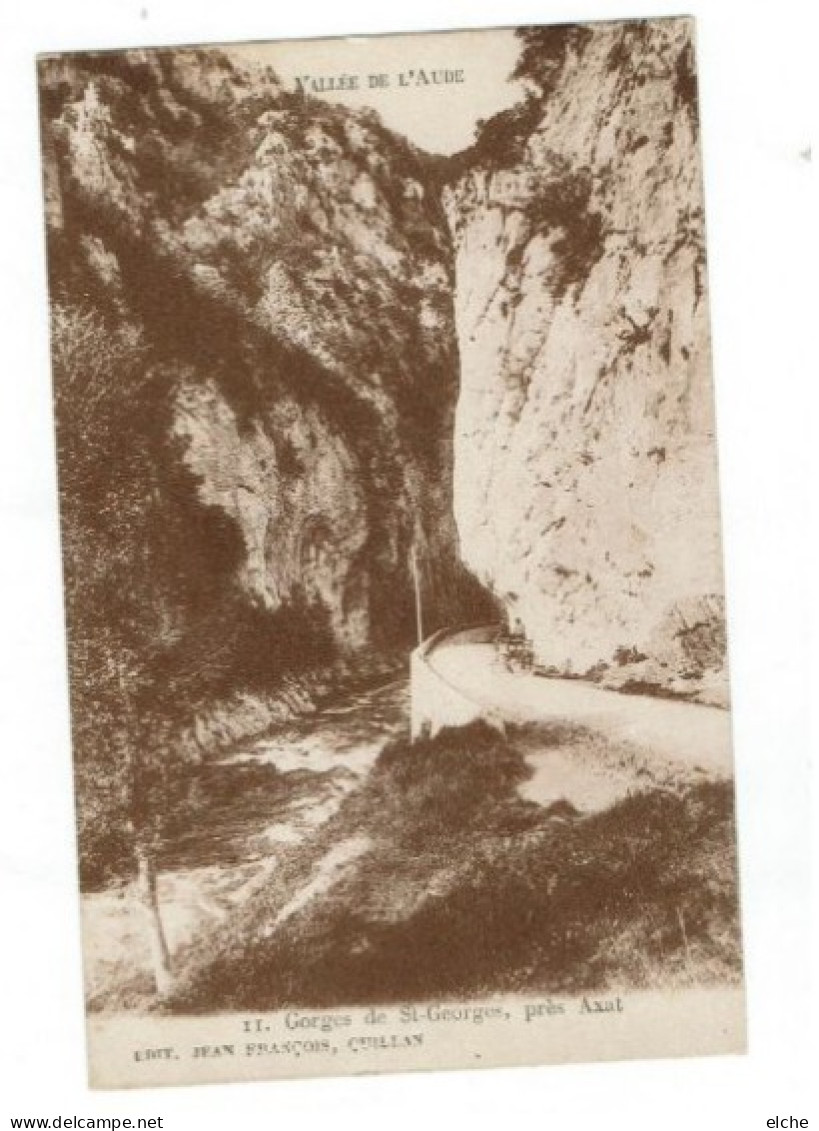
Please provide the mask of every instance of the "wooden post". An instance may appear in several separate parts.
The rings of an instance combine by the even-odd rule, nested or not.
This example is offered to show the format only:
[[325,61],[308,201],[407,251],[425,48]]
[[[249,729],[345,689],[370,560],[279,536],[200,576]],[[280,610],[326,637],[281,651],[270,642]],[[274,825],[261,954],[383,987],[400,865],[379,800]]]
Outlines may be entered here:
[[144,827],[146,816],[136,799],[141,786],[140,777],[142,769],[137,748],[137,738],[133,732],[136,716],[126,679],[124,662],[119,664],[119,686],[126,718],[126,768],[128,821],[133,842],[133,851],[137,866],[136,893],[143,912],[153,978],[157,994],[161,997],[167,996],[173,988],[173,977],[169,950],[163,926],[158,896],[154,845]]
[[419,646],[423,641],[423,624],[421,598],[420,580],[416,549],[414,543],[411,552],[411,565],[414,583],[417,636]]
[[156,990],[160,997],[168,996],[174,985],[169,952],[160,912],[157,889],[157,879],[154,855],[148,846],[138,843],[135,852],[138,867],[137,884],[138,897],[143,910],[151,960],[151,967]]

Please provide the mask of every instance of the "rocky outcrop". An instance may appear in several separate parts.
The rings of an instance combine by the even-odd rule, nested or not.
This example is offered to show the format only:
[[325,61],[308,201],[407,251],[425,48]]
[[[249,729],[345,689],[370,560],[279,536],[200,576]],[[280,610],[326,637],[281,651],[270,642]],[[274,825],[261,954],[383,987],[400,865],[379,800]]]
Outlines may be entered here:
[[664,690],[724,702],[724,619],[700,167],[690,20],[677,19],[526,32],[519,73],[531,89],[528,101],[487,124],[473,149],[456,161],[445,199],[455,251],[457,333],[460,353],[460,389],[455,428],[455,511],[464,559],[533,638],[537,659],[548,671],[594,675],[626,689]]
[[199,480],[201,501],[220,508],[240,527],[244,550],[239,576],[243,587],[270,609],[279,609],[295,591],[326,608],[335,641],[349,649],[364,647],[370,638],[368,607],[370,576],[360,561],[368,538],[365,489],[359,479],[359,466],[343,435],[332,431],[316,408],[301,409],[294,400],[282,398],[260,413],[243,435],[235,414],[215,386],[192,381],[179,389],[175,422],[176,434],[185,440],[185,459]]
[[[161,377],[156,420],[128,424],[153,430],[165,462],[152,487],[167,507],[208,515],[218,511],[232,531],[239,553],[224,552],[223,592],[238,588],[246,604],[273,618],[266,642],[270,672],[313,661],[294,647],[294,636],[320,636],[342,658],[408,643],[416,629],[409,552],[414,547],[421,564],[426,629],[438,627],[478,590],[459,563],[451,500],[452,422],[458,380],[449,235],[439,200],[426,183],[426,158],[368,112],[352,111],[284,92],[274,75],[227,53],[191,50],[89,55],[43,61],[41,79],[52,296],[55,303],[133,329],[147,347],[147,364]],[[208,545],[179,545],[168,568],[184,584],[200,568]],[[174,632],[183,638],[191,610],[182,609]],[[277,645],[277,614],[290,617]],[[209,631],[197,624],[198,648]],[[86,567],[67,559],[67,573]]]

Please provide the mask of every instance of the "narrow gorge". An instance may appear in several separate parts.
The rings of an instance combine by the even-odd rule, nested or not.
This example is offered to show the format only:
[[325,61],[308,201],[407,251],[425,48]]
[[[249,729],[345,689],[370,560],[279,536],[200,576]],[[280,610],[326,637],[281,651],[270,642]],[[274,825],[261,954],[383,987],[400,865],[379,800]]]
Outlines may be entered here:
[[[288,1073],[286,1014],[414,1003],[543,1000],[549,995],[714,992],[740,1012],[741,953],[697,94],[691,20],[667,19],[368,41],[367,58],[458,48],[465,62],[438,91],[438,134],[420,114],[420,88],[378,86],[359,101],[314,97],[286,66],[310,44],[130,50],[42,58],[40,84],[53,372],[90,1059],[101,1065],[130,1047],[132,1022],[191,1025],[268,1014],[271,1037],[252,1075]],[[334,1033],[301,1062],[307,1071],[338,1070]],[[165,1068],[129,1060],[112,1073],[126,1083]],[[194,1055],[184,1072],[207,1079],[207,1061]],[[325,43],[329,59],[364,47]]]
[[[691,22],[674,20],[520,30],[515,104],[476,124],[473,144],[455,153],[430,153],[386,126],[375,110],[321,100],[291,89],[272,68],[232,48],[131,51],[44,58],[40,75],[57,439],[82,878],[86,890],[105,894],[130,875],[129,840],[135,827],[190,905],[189,873],[196,866],[212,900],[268,878],[271,844],[301,844],[315,829],[294,815],[306,795],[326,826],[313,855],[340,829],[361,848],[357,795],[394,807],[403,763],[379,770],[378,753],[407,732],[407,653],[439,629],[502,623],[531,645],[535,676],[583,679],[619,691],[728,707],[724,611],[710,362],[701,172]],[[479,731],[475,748],[487,781],[509,765],[493,787],[522,826],[546,819],[507,796],[536,742],[527,731],[515,756]],[[211,819],[218,837],[241,794],[243,842],[219,841],[232,862],[214,877],[213,842],[191,846]],[[558,735],[558,764],[581,764],[596,743],[579,731]],[[625,782],[632,754],[605,745],[605,774]],[[712,727],[720,775],[728,754],[720,719]],[[426,788],[409,771],[420,823],[425,820]],[[727,827],[727,801],[715,793],[714,810]],[[268,810],[278,796],[281,821],[271,832]],[[437,746],[420,760],[436,776]],[[477,771],[463,786],[483,794]],[[375,822],[372,844],[390,831]]]

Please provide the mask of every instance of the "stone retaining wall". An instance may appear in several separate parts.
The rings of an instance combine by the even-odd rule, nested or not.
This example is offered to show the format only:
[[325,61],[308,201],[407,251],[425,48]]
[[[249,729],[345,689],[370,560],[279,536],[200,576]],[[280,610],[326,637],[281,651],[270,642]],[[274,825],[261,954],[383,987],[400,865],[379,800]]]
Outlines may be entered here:
[[484,625],[440,630],[417,647],[411,655],[410,670],[411,710],[411,736],[413,741],[433,737],[445,727],[460,727],[481,719],[502,732],[505,723],[497,710],[472,698],[436,671],[430,659],[436,649],[455,636],[470,642],[489,642],[497,631],[496,626]]

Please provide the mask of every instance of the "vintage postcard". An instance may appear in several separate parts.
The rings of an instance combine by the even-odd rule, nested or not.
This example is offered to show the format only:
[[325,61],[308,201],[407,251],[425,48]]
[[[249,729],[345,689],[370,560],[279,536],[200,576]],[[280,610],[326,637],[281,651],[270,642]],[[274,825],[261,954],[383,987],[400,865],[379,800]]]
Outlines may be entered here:
[[416,1069],[743,1052],[745,1037],[730,718],[693,21],[677,18],[548,27],[48,55],[39,61],[52,343],[91,1084],[118,1087]]

